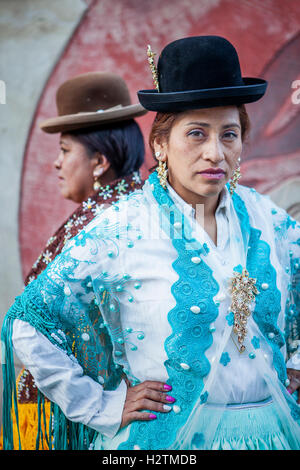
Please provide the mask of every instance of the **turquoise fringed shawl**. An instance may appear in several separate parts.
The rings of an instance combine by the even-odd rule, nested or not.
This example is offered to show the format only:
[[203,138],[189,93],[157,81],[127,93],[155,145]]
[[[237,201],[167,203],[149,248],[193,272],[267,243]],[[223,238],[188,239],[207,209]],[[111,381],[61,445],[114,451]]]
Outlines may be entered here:
[[[13,431],[11,417],[13,403],[18,425],[16,381],[13,357],[12,332],[13,320],[18,319],[27,322],[43,334],[49,341],[62,350],[81,365],[85,374],[96,380],[103,371],[104,378],[103,383],[105,389],[115,389],[121,381],[122,369],[117,367],[111,359],[111,342],[107,329],[103,327],[103,319],[99,312],[96,299],[91,297],[90,304],[82,301],[83,294],[92,294],[89,276],[82,280],[73,278],[74,266],[78,265],[78,261],[71,258],[68,249],[59,257],[59,275],[54,283],[55,274],[47,272],[55,265],[50,265],[40,276],[26,287],[22,295],[18,296],[5,317],[1,333],[2,343],[3,397],[3,449],[8,450],[13,449]],[[45,413],[43,396],[39,391],[38,396],[38,433],[36,443],[36,449],[40,448],[42,432],[50,448],[61,450],[87,450],[97,435],[96,431],[82,424],[69,421],[56,404],[52,404],[52,420],[47,431],[43,426]],[[66,279],[70,285],[74,284],[77,288],[72,295],[63,287]],[[90,330],[91,336],[88,347],[84,341],[82,333]],[[83,237],[79,237],[81,244]],[[18,446],[21,450],[21,441]]]
[[[35,325],[34,315],[30,315],[30,310],[25,307],[27,315],[24,315],[24,310],[21,309],[21,297],[18,297],[14,305],[5,318],[2,329],[2,350],[3,392],[3,450],[14,450],[13,429],[11,415],[13,406],[16,418],[19,438],[19,449],[22,449],[19,430],[16,383],[15,371],[13,359],[12,332],[13,319],[18,318],[25,319]],[[48,430],[45,427],[46,420],[45,415],[45,403],[44,396],[38,390],[38,401],[37,405],[38,417],[38,430],[36,440],[36,450],[41,449],[41,443],[44,437],[50,450],[54,448],[58,450],[86,450],[98,435],[95,431],[80,423],[75,423],[68,420],[56,404],[51,403],[51,417]],[[50,335],[55,331],[55,327],[46,321],[41,329],[52,343],[54,338]],[[67,345],[65,345],[65,351],[70,354],[72,353]],[[40,318],[37,323],[42,325]],[[48,329],[50,325],[52,329]]]

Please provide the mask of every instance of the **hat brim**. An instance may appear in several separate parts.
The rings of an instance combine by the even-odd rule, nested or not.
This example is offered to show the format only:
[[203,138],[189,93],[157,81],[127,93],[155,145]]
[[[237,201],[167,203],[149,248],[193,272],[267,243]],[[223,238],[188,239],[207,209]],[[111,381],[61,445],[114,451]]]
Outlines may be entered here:
[[196,90],[191,90],[180,92],[161,93],[156,90],[142,90],[137,93],[139,100],[143,107],[150,111],[165,112],[174,112],[185,111],[191,109],[197,109],[238,104],[249,103],[257,101],[265,94],[268,82],[262,79],[256,78],[247,77],[243,78],[244,85],[242,86],[215,88]]
[[59,116],[45,120],[39,124],[40,128],[47,133],[51,133],[66,132],[74,130],[103,126],[111,123],[129,120],[143,115],[147,113],[147,111],[141,104],[134,104],[122,107],[117,107],[114,109],[104,110],[100,112],[92,112],[80,113],[69,115]]

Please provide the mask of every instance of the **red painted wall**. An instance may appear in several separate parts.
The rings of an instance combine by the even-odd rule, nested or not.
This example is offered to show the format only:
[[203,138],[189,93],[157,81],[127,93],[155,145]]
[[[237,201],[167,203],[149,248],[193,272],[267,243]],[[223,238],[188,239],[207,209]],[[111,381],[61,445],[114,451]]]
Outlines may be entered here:
[[[300,76],[299,54],[300,50],[299,36],[300,32],[300,2],[292,0],[173,0],[89,0],[87,12],[51,74],[38,104],[25,151],[20,200],[19,227],[20,247],[23,271],[25,275],[51,235],[76,206],[72,202],[64,200],[59,193],[56,172],[52,164],[58,152],[58,135],[47,135],[38,128],[38,122],[56,115],[55,95],[57,87],[68,78],[88,71],[107,70],[119,73],[128,83],[133,103],[137,101],[136,90],[153,87],[152,78],[146,58],[146,47],[149,42],[153,50],[159,52],[170,41],[189,35],[216,34],[226,37],[233,43],[239,53],[243,76],[263,76],[271,82],[264,100],[247,106],[252,120],[252,144],[245,148],[242,168],[245,184],[253,184],[258,190],[266,191],[284,179],[300,172],[299,107],[291,102],[292,82]],[[154,113],[150,113],[137,120],[142,128],[146,142]],[[147,176],[147,170],[152,164],[152,158],[147,150],[147,161],[142,173]]]

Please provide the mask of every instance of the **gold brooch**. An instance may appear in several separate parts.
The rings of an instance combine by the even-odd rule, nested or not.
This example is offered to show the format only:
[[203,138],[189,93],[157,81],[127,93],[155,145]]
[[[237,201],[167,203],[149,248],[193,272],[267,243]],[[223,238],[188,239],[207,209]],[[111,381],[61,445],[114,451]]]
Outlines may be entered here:
[[231,282],[232,303],[230,308],[234,315],[234,323],[233,330],[237,337],[239,347],[238,347],[240,354],[245,350],[244,342],[247,332],[246,326],[248,319],[251,314],[250,305],[258,293],[256,286],[256,278],[250,278],[247,270],[243,269],[242,273],[236,272]]
[[154,58],[156,54],[153,52],[150,45],[148,45],[147,50],[148,61],[149,63],[152,74],[154,84],[158,92],[159,92],[159,86],[157,69],[154,60]]

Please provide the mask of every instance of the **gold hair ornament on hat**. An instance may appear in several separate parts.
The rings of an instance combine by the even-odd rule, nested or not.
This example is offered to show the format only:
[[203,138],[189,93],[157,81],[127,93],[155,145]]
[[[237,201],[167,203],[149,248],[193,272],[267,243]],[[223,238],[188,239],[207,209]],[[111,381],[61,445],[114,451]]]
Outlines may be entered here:
[[153,52],[150,45],[148,45],[147,50],[148,61],[149,63],[152,74],[154,84],[158,92],[159,92],[159,86],[157,69],[154,60],[154,58],[156,54]]

